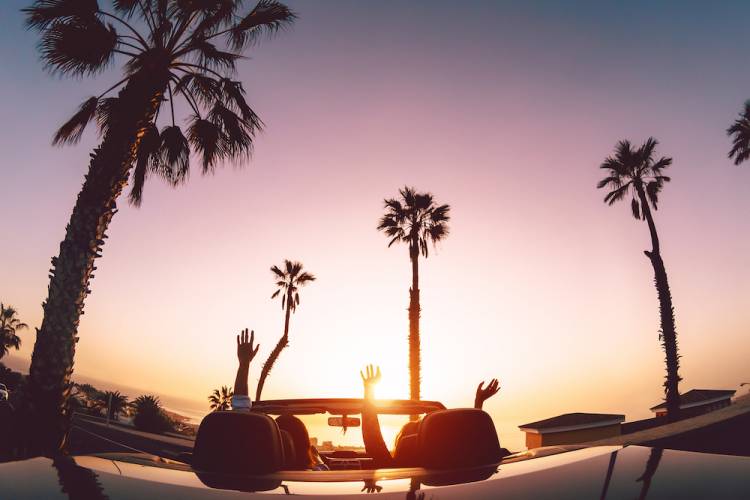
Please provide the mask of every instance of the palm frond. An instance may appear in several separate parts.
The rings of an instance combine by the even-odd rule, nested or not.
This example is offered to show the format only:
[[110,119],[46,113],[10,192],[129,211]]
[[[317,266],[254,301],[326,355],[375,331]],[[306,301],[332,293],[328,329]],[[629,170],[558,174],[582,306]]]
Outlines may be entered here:
[[220,127],[210,121],[202,119],[195,115],[193,121],[188,130],[188,140],[193,147],[201,156],[203,172],[206,173],[212,170],[215,166],[217,161],[226,155],[224,148],[225,138]]
[[284,4],[273,0],[260,0],[253,9],[232,28],[229,32],[230,46],[235,50],[239,50],[255,43],[260,40],[261,37],[274,34],[280,30],[291,25],[296,18],[296,14]]
[[270,268],[273,273],[280,278],[285,278],[285,273],[277,266],[275,265]]
[[79,141],[87,125],[94,117],[97,111],[99,100],[95,97],[91,97],[81,104],[78,111],[64,124],[57,131],[52,141],[53,145],[74,144]]
[[117,33],[112,25],[107,25],[94,18],[83,22],[76,20],[61,22],[56,22],[44,31],[39,46],[46,67],[51,73],[68,74],[75,76],[93,75],[102,71],[111,63],[117,43]]
[[136,207],[141,205],[144,185],[147,177],[148,166],[155,160],[158,161],[158,152],[160,144],[160,138],[158,130],[154,124],[150,123],[144,130],[136,154],[135,169],[134,167],[132,186],[129,195],[129,202]]
[[160,137],[159,157],[160,159],[157,173],[172,185],[175,186],[185,181],[189,170],[189,163],[190,147],[188,141],[183,134],[179,126],[167,126],[162,131]]
[[631,206],[632,214],[634,218],[640,220],[641,216],[640,205],[636,197],[633,197],[631,202]]
[[745,102],[743,110],[740,114],[740,117],[728,128],[726,132],[732,139],[732,147],[728,155],[729,158],[734,160],[734,165],[739,165],[750,158],[750,100]]
[[89,20],[93,18],[100,9],[96,0],[37,0],[28,8],[22,10],[26,15],[26,24],[29,29],[33,29],[42,30],[48,28],[51,24],[59,22],[66,22],[78,20]]

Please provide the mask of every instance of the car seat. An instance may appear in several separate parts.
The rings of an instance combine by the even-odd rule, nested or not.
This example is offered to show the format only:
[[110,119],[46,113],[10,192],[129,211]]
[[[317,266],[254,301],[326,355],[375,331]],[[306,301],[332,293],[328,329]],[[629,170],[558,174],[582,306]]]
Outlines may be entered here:
[[471,467],[499,463],[503,455],[492,419],[484,410],[472,409],[451,409],[437,411],[424,416],[417,439],[417,448],[420,465],[429,469],[445,469]]
[[272,418],[264,414],[227,411],[220,411],[209,414],[202,420],[196,436],[192,460],[194,470],[243,474],[262,474],[278,471],[284,467],[284,446],[279,428]]

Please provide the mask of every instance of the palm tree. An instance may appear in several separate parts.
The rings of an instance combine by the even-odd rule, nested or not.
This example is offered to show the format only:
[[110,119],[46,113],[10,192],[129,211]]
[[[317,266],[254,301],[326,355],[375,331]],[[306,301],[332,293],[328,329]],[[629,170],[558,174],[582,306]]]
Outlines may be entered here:
[[410,398],[414,400],[420,399],[421,370],[420,349],[420,325],[419,256],[427,258],[429,254],[429,242],[435,245],[449,234],[448,226],[450,206],[446,204],[437,205],[431,193],[419,193],[412,187],[405,187],[399,191],[400,199],[388,199],[384,201],[386,213],[380,220],[377,229],[384,232],[390,239],[388,247],[398,242],[407,243],[412,269],[412,283],[409,293],[410,297],[409,310],[409,352]]
[[214,389],[213,393],[208,398],[210,405],[210,409],[213,411],[225,411],[231,409],[231,399],[233,395],[233,392],[231,388],[227,386],[223,386],[219,389]]
[[[243,0],[112,0],[112,10],[101,9],[96,0],[37,0],[25,11],[28,28],[41,32],[39,47],[46,68],[53,74],[76,77],[94,76],[115,64],[122,68],[122,79],[96,97],[88,98],[54,136],[53,145],[76,144],[88,123],[95,119],[103,139],[92,153],[88,170],[57,255],[53,260],[43,321],[37,337],[30,370],[30,395],[28,413],[38,420],[28,448],[41,451],[59,448],[67,431],[64,410],[70,387],[78,324],[93,273],[119,198],[132,173],[130,200],[135,206],[141,203],[145,179],[152,174],[175,186],[188,179],[191,152],[199,159],[202,173],[212,173],[221,161],[246,159],[252,153],[254,137],[264,124],[245,100],[242,83],[231,79],[245,48],[291,24],[296,15],[283,4],[273,0],[259,0],[251,10],[243,9]],[[185,133],[180,126],[173,100],[179,96],[186,102]],[[167,111],[159,113],[167,102]]]
[[726,131],[728,136],[732,137],[733,144],[728,156],[734,160],[735,165],[739,165],[750,158],[750,100],[745,102],[743,110],[740,114],[740,116]]
[[8,353],[10,348],[19,349],[21,344],[21,340],[17,333],[19,331],[28,328],[28,325],[20,321],[17,316],[17,311],[10,305],[6,306],[0,302],[0,360]]
[[285,313],[284,333],[273,350],[269,355],[262,368],[256,391],[256,401],[260,400],[265,381],[282,350],[288,346],[288,339],[290,315],[295,312],[297,307],[300,303],[299,289],[309,283],[315,280],[315,276],[310,273],[303,271],[303,264],[299,262],[293,262],[285,259],[281,269],[275,265],[271,267],[278,289],[272,294],[271,299],[281,296],[281,306]]
[[679,358],[677,344],[673,303],[665,268],[660,251],[660,244],[651,209],[657,210],[658,197],[665,183],[670,181],[670,177],[663,175],[663,170],[672,165],[672,158],[664,157],[655,160],[655,149],[658,143],[654,138],[650,138],[636,150],[627,139],[617,143],[614,156],[607,157],[599,167],[608,171],[608,176],[598,183],[597,187],[610,189],[603,201],[610,205],[631,196],[631,208],[634,219],[647,221],[653,250],[644,252],[653,266],[655,277],[655,285],[659,299],[661,324],[659,338],[665,352],[667,374],[664,383],[669,421],[673,421],[679,419]]
[[105,391],[99,393],[97,401],[97,407],[106,413],[108,408],[110,418],[114,420],[119,420],[119,415],[129,407],[129,403],[127,397],[118,391]]
[[161,433],[171,429],[173,425],[170,419],[164,412],[160,401],[158,397],[149,395],[141,395],[134,400],[132,405],[134,416],[133,423],[136,428],[148,432]]

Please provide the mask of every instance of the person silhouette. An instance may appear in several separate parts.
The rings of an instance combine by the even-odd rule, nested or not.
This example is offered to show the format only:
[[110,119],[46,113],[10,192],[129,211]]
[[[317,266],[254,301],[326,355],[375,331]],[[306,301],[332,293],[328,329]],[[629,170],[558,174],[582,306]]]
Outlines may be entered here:
[[[374,399],[374,387],[380,380],[382,375],[379,367],[367,365],[364,372],[360,371],[360,375],[364,386],[364,400],[362,414],[362,434],[367,454],[372,458],[374,468],[406,467],[415,466],[418,459],[413,448],[406,446],[407,437],[418,435],[420,421],[411,421],[406,423],[396,436],[393,454],[389,451],[383,439]],[[484,402],[499,392],[500,388],[499,380],[493,378],[488,385],[484,387],[485,381],[481,382],[476,389],[474,405],[475,409],[482,409]]]

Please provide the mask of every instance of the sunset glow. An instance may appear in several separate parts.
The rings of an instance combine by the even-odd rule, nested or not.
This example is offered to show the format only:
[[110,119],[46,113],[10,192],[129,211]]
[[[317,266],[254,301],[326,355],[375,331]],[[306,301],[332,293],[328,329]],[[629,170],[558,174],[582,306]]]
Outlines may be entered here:
[[[725,129],[750,94],[750,68],[747,64],[747,4],[726,2],[703,11],[670,4],[606,5],[594,2],[575,14],[563,2],[467,3],[451,14],[446,2],[410,2],[394,17],[391,3],[289,1],[300,17],[292,30],[252,50],[238,67],[250,102],[266,124],[251,161],[203,177],[196,168],[187,184],[176,190],[155,178],[146,185],[140,209],[120,199],[79,329],[74,378],[124,390],[130,395],[160,394],[168,407],[197,419],[209,411],[206,397],[214,388],[233,383],[236,367],[235,334],[253,328],[263,361],[281,336],[285,322],[269,267],[286,259],[299,260],[317,279],[300,291],[301,304],[291,318],[289,342],[266,382],[263,398],[362,397],[361,368],[372,362],[383,370],[377,398],[408,399],[408,308],[411,273],[406,246],[393,245],[376,230],[384,200],[410,184],[451,205],[450,234],[420,262],[422,398],[454,407],[472,407],[477,383],[498,377],[502,389],[484,408],[493,416],[503,447],[524,448],[519,424],[568,412],[624,413],[629,421],[650,416],[649,407],[663,400],[664,361],[658,338],[659,313],[650,262],[642,255],[650,240],[645,223],[634,220],[625,204],[606,207],[596,184],[603,174],[597,167],[619,139],[660,138],[659,152],[674,158],[671,180],[655,213],[675,302],[684,388],[736,389],[748,378],[750,311],[750,169],[731,165]],[[0,136],[3,171],[0,201],[4,234],[0,252],[0,294],[32,328],[22,334],[22,347],[2,361],[27,371],[47,291],[50,257],[56,254],[91,152],[99,140],[92,126],[76,147],[52,148],[49,138],[80,101],[118,80],[115,72],[76,81],[50,78],[37,61],[35,35],[24,30],[20,10],[28,1],[8,0],[0,5],[0,57],[17,72],[0,77],[7,126]],[[391,446],[401,423],[384,421],[384,440]],[[260,372],[260,362],[249,370],[252,394]],[[330,439],[341,429],[325,428],[316,437]]]

